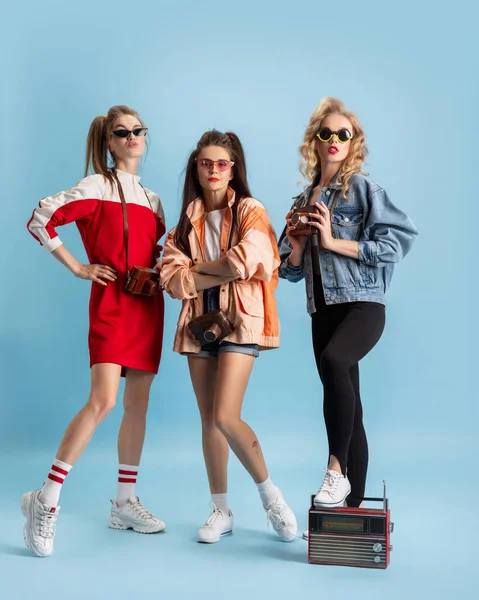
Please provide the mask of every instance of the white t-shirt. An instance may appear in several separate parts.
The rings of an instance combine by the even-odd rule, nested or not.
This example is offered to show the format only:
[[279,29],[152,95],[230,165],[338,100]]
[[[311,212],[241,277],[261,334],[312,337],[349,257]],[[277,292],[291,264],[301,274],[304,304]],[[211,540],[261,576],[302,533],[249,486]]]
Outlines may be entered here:
[[225,209],[218,209],[206,213],[205,220],[205,245],[204,252],[206,261],[211,261],[219,259],[221,257],[220,250],[220,238]]

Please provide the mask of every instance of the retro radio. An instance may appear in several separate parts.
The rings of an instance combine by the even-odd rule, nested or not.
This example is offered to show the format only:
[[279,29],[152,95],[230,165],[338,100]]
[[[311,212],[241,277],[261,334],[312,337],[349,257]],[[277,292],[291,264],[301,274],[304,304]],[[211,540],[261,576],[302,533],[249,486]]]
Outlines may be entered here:
[[382,502],[382,508],[333,508],[329,509],[315,506],[313,495],[309,516],[308,541],[308,561],[312,564],[351,566],[384,569],[388,567],[391,549],[390,538],[394,525],[390,520],[390,513],[386,496],[386,485],[383,481],[383,498],[361,498],[366,502]]

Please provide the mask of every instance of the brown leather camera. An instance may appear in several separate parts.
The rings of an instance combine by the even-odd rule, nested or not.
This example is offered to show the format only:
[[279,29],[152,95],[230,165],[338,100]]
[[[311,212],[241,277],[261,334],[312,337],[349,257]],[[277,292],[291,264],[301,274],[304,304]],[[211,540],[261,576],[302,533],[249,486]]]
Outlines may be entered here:
[[152,268],[134,266],[129,273],[125,287],[125,291],[132,294],[151,296],[155,295],[158,291],[160,286],[159,279],[159,272]]
[[290,218],[291,224],[294,228],[289,235],[295,236],[302,235],[306,235],[319,234],[319,230],[311,226],[310,221],[310,213],[320,214],[318,208],[314,205],[305,205],[307,206],[295,208]]
[[188,326],[191,332],[200,343],[201,346],[215,341],[224,339],[227,336],[233,331],[233,327],[227,316],[222,309],[217,309],[219,310],[212,311],[200,316],[190,322]]

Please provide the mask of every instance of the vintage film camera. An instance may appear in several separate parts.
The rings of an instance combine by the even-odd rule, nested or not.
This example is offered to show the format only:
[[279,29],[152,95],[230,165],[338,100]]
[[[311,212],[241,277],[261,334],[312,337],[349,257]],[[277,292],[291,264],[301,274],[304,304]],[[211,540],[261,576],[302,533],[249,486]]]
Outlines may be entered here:
[[394,525],[390,520],[390,513],[386,496],[386,485],[383,481],[383,498],[362,498],[367,502],[382,502],[382,509],[358,508],[333,508],[329,509],[315,506],[313,495],[309,515],[308,538],[308,563],[315,564],[350,566],[384,569],[388,566],[392,547],[390,543],[390,535],[393,531]]
[[127,276],[127,281],[125,287],[125,291],[134,295],[153,296],[160,290],[159,273],[157,270],[151,268],[134,266]]
[[319,234],[318,230],[310,225],[310,213],[320,214],[318,208],[314,205],[305,205],[307,206],[295,208],[291,217],[291,223],[295,228],[289,234],[293,236]]
[[202,346],[217,340],[221,340],[232,333],[233,327],[226,314],[220,309],[211,311],[191,321],[188,325],[190,330],[200,343]]

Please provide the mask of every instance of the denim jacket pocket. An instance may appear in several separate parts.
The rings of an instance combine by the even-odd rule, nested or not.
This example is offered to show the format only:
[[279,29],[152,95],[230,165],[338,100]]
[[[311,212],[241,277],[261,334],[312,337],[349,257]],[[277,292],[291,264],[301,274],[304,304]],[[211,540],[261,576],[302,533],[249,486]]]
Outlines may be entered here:
[[363,277],[359,262],[355,259],[333,253],[332,258],[334,273],[337,287],[351,289],[364,287]]
[[333,235],[336,239],[351,240],[356,241],[360,239],[363,227],[363,213],[359,210],[339,208],[340,209],[335,209],[332,215],[332,229]]
[[364,263],[360,263],[360,269],[361,275],[364,282],[365,287],[371,287],[375,288],[380,284],[380,280],[382,275],[383,268],[372,266]]
[[246,282],[236,283],[236,292],[238,297],[240,310],[247,315],[255,317],[264,318],[264,307],[262,291],[260,283],[254,280]]

